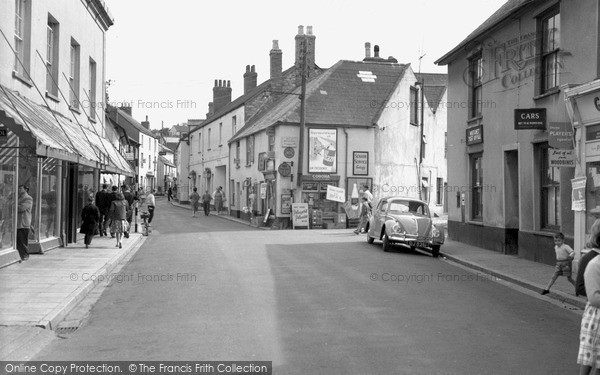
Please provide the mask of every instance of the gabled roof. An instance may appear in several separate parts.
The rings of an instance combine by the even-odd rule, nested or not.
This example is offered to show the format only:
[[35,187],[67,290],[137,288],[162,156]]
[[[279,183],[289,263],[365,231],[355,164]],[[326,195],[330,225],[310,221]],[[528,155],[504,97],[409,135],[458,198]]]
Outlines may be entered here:
[[507,19],[527,6],[536,2],[540,3],[543,2],[547,2],[550,0],[509,0],[503,5],[485,21],[454,48],[436,61],[435,64],[440,65],[447,65],[452,59],[453,55],[466,47],[476,39],[500,24]]
[[431,109],[435,113],[447,88],[447,74],[425,73],[416,73],[417,80],[424,82],[424,95]]
[[[135,131],[140,132],[153,138],[157,137],[148,129],[143,126],[126,112],[118,108],[109,105],[106,111],[108,116],[111,121],[124,128],[128,135],[131,131]],[[136,137],[131,137],[137,141],[139,141]]]
[[[386,102],[403,76],[408,65],[392,63],[381,63],[341,60],[323,73],[307,83],[306,91],[305,114],[305,123],[334,126],[371,126],[377,122]],[[300,101],[298,95],[286,95],[269,110],[260,116],[254,117],[228,142],[232,142],[265,129],[276,123],[300,123]],[[293,92],[300,95],[300,87]]]

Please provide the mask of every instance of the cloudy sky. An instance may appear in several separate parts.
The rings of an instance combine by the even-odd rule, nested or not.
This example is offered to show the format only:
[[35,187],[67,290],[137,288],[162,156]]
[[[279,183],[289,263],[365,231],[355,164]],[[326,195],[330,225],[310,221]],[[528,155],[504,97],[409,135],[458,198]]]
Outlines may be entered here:
[[503,4],[506,0],[422,0],[416,1],[344,0],[288,2],[265,0],[243,1],[151,0],[105,0],[116,22],[107,32],[107,65],[106,78],[111,81],[109,92],[111,104],[131,103],[134,117],[141,122],[147,115],[151,128],[168,127],[192,119],[205,118],[215,79],[231,80],[233,99],[243,94],[243,75],[246,65],[255,65],[259,84],[269,77],[269,53],[273,40],[278,40],[283,54],[283,70],[292,65],[294,58],[294,38],[300,25],[311,25],[316,38],[316,64],[326,69],[339,60],[362,60],[364,56],[364,42],[379,45],[382,57],[394,56],[400,63],[410,63],[415,71],[419,71],[419,56],[424,55],[420,68],[422,72],[446,73],[446,67],[435,66],[433,62],[454,47]]

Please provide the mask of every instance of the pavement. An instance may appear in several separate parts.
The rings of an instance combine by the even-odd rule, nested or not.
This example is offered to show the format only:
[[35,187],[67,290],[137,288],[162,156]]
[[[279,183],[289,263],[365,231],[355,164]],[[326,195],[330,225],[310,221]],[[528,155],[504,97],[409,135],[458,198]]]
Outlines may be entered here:
[[[74,309],[101,283],[107,284],[111,274],[140,248],[145,238],[138,233],[132,233],[129,239],[123,239],[123,249],[115,248],[115,239],[95,236],[90,248],[86,250],[83,241],[39,255],[31,255],[28,261],[17,263],[0,269],[0,360],[27,360],[31,358],[57,336],[55,331]],[[448,239],[441,249],[441,261],[450,261],[477,272],[491,276],[496,280],[526,291],[533,297],[547,300],[573,310],[581,310],[585,305],[585,298],[574,296],[574,288],[564,277],[560,277],[551,289],[550,294],[543,296],[539,294],[553,275],[554,267],[513,256],[471,246]],[[224,214],[217,216],[210,212],[213,216],[251,226],[250,222],[228,216]],[[317,229],[321,231],[344,233],[353,229]],[[191,211],[191,206],[171,201],[172,205]],[[436,223],[444,225],[448,218],[434,218]],[[259,227],[266,230],[270,228]]]

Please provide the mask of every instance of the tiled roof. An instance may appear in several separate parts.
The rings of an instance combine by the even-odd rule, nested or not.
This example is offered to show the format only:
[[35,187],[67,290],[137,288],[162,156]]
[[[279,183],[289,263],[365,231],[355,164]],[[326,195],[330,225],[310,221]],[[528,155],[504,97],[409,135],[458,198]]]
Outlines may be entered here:
[[424,95],[431,109],[435,114],[447,87],[447,74],[425,73],[416,73],[417,79],[424,82]]
[[462,49],[464,49],[477,38],[502,22],[523,8],[535,2],[550,2],[550,0],[509,0],[503,5],[459,44],[454,48],[436,61],[435,64],[441,65],[445,65],[449,63],[453,55]]
[[[403,76],[407,65],[391,63],[379,63],[342,60],[306,84],[306,101],[305,124],[312,124],[338,126],[370,126],[376,123],[385,103]],[[247,125],[236,134],[229,142],[232,142],[265,129],[276,123],[300,123],[300,101],[298,95],[287,95],[261,116],[256,116],[248,121]],[[293,92],[300,95],[300,87]]]

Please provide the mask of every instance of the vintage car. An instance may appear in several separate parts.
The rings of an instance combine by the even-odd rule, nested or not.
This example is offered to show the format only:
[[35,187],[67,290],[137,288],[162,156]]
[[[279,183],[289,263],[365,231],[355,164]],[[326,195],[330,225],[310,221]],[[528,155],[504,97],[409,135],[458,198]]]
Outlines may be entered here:
[[434,258],[439,256],[440,247],[444,242],[445,236],[444,229],[433,224],[429,209],[426,203],[418,199],[402,197],[387,197],[380,199],[370,218],[367,228],[367,243],[373,243],[377,239],[383,241],[383,250],[387,252],[392,244],[403,244],[409,246],[413,249],[418,248],[430,250]]

